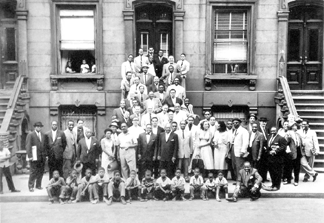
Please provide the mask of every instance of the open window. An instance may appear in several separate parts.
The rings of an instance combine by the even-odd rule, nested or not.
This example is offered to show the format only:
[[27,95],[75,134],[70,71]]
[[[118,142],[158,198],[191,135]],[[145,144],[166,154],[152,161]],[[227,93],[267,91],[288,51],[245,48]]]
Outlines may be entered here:
[[250,48],[249,39],[249,11],[244,9],[228,8],[214,10],[213,45],[213,73],[220,73],[224,74],[237,73],[242,73],[247,74],[248,70],[249,46]]

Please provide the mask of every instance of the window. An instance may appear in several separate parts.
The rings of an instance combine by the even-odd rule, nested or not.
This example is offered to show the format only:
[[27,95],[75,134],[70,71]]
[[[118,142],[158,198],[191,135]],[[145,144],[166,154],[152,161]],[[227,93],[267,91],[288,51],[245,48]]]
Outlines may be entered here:
[[214,18],[213,33],[213,50],[212,67],[213,73],[220,73],[224,74],[239,73],[245,74],[249,73],[248,67],[249,61],[249,10],[245,9],[227,8],[223,8],[219,9],[215,9],[213,17]]
[[[61,67],[62,73],[96,73],[95,64],[95,33],[94,10],[64,10],[60,10],[60,43],[61,63]],[[87,69],[81,69],[81,67],[84,67],[83,63],[87,64]]]
[[60,1],[53,1],[52,14],[54,18],[52,24],[53,51],[52,55],[54,64],[53,69],[53,74],[79,73],[100,74],[103,68],[102,53],[103,49],[102,36],[102,26],[101,9],[100,11],[101,5],[100,1],[91,0],[85,1],[74,0],[68,3]]
[[10,27],[6,27],[5,30],[5,39],[6,37],[5,43],[6,41],[5,48],[5,60],[8,61],[16,61],[16,32],[15,28]]

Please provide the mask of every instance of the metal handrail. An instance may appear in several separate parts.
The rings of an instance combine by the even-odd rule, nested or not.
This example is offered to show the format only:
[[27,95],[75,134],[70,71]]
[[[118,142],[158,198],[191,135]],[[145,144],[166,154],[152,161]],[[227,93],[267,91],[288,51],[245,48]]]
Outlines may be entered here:
[[300,116],[298,114],[293,100],[289,85],[288,86],[288,82],[286,78],[287,77],[282,76],[278,76],[280,77],[278,78],[282,87],[283,93],[284,94],[288,109],[289,109],[289,113],[295,116],[296,118]]

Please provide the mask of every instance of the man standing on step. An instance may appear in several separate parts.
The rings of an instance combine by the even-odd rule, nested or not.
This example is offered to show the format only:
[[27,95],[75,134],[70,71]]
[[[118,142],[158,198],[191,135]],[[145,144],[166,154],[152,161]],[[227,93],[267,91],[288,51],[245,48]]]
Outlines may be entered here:
[[63,176],[63,155],[66,145],[66,138],[64,132],[58,130],[58,125],[57,121],[52,121],[52,125],[50,131],[46,133],[45,138],[45,142],[47,153],[48,158],[49,174],[49,179],[53,179],[53,173],[55,170],[59,171],[60,176]]
[[28,184],[29,190],[30,192],[34,192],[34,186],[36,180],[36,188],[40,190],[43,189],[41,186],[43,176],[44,172],[44,168],[46,159],[46,153],[45,136],[41,131],[43,124],[40,122],[36,122],[34,125],[34,131],[30,132],[27,136],[26,141],[26,146],[27,158],[30,162],[30,174]]
[[[306,172],[303,182],[307,182],[311,174],[313,177],[313,182],[315,181],[318,175],[313,169],[315,156],[319,154],[319,145],[316,133],[315,131],[310,129],[309,126],[309,121],[307,120],[303,120],[302,123],[302,127],[303,128],[298,131],[302,139],[302,144],[304,148],[302,151],[301,165],[302,165]],[[310,166],[311,170],[308,170]]]

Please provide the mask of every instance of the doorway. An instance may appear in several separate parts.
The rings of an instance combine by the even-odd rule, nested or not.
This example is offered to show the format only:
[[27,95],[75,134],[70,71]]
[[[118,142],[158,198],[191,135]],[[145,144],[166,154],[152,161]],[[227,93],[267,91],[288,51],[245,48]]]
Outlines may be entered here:
[[167,57],[172,54],[172,49],[173,45],[172,41],[173,37],[172,34],[173,24],[172,7],[160,4],[147,4],[145,5],[136,7],[135,11],[136,17],[136,52],[138,52],[138,49],[142,48],[144,52],[144,55],[148,53],[148,48],[153,47],[156,53],[160,50],[162,50],[165,57]]
[[322,62],[323,50],[323,8],[316,6],[304,6],[291,7],[289,16],[288,43],[287,66],[287,79],[291,90],[316,90],[321,89],[323,66]]

